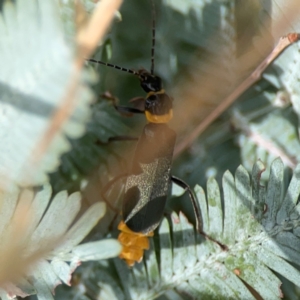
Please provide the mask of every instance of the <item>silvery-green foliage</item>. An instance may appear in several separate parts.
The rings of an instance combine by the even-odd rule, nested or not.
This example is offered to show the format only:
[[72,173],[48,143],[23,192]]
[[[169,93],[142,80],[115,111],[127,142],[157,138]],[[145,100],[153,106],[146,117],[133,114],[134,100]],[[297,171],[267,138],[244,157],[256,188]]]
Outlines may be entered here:
[[[250,171],[254,163],[259,159],[265,162],[268,171],[271,163],[276,157],[280,156],[287,167],[294,168],[299,161],[299,100],[299,42],[296,42],[283,52],[266,71],[260,81],[239,97],[228,111],[229,120],[224,113],[220,121],[209,128],[199,139],[197,145],[200,156],[193,158],[192,163],[186,162],[180,166],[182,174],[191,173],[190,179],[196,184],[197,177],[209,177],[209,170],[214,170],[214,174],[218,179],[227,168],[232,171],[240,162]],[[195,59],[190,71],[193,76],[187,80],[187,88],[180,94],[180,87],[175,86],[177,97],[185,103],[190,103],[192,95],[196,98],[192,111],[196,113],[197,119],[202,120],[208,112],[203,108],[202,102],[208,103],[208,106],[225,98],[234,86],[230,86],[229,78],[234,78],[234,73],[238,82],[247,77],[270,52],[277,43],[280,36],[294,31],[299,33],[299,7],[295,1],[271,1],[267,0],[247,2],[252,3],[255,9],[249,10],[247,15],[244,10],[244,2],[220,1],[197,1],[198,7],[203,7],[203,11],[195,11],[192,3],[183,4],[179,1],[172,2],[169,7],[176,7],[176,11],[185,11],[187,6],[189,13],[193,12],[199,20],[199,25],[193,29],[191,34],[186,34],[186,42],[193,44],[190,37],[201,46],[200,56]],[[248,18],[245,28],[251,28],[251,36],[247,30],[237,39],[237,34],[241,26],[235,18],[238,14],[238,7],[234,4],[239,4],[243,14]],[[253,59],[253,63],[241,79],[238,71],[244,67],[243,63]],[[246,53],[237,53],[239,42],[243,45],[249,43]],[[206,36],[211,36],[211,43],[204,44]],[[227,91],[221,90],[224,83],[231,88]],[[203,81],[193,82],[195,76]],[[207,87],[211,87],[210,93],[206,93]],[[235,13],[230,9],[230,5],[234,6]],[[212,24],[207,25],[208,20],[212,20]],[[260,54],[261,58],[254,63]],[[215,62],[218,66],[212,69]],[[214,11],[209,9],[215,6]],[[191,130],[195,127],[193,122]],[[235,143],[239,149],[234,148]],[[172,1],[164,1],[168,4]],[[245,60],[239,60],[241,56]],[[204,33],[200,34],[202,29]]]
[[[299,41],[284,50],[262,75],[262,80],[241,97],[241,102],[235,106],[232,112],[232,121],[241,132],[238,138],[238,142],[241,149],[242,163],[249,171],[256,160],[260,159],[266,163],[267,170],[271,163],[276,157],[280,156],[287,167],[294,168],[299,162],[299,150],[300,146],[299,139],[300,94],[299,87],[299,64],[300,58],[299,49],[300,45]],[[254,49],[260,42],[260,47],[267,45],[269,42],[268,33],[273,44],[268,47],[269,53],[278,42],[280,37],[289,33],[300,31],[299,15],[300,11],[296,1],[287,2],[279,0],[273,1],[263,0],[259,2],[260,8],[260,12],[258,25],[261,27],[259,31],[261,35],[258,39],[259,43],[254,43]]]
[[[107,176],[103,175],[112,171],[109,168],[114,162],[122,159],[125,152],[122,142],[108,143],[110,137],[119,136],[128,132],[128,128],[123,122],[119,114],[111,104],[106,101],[99,101],[91,106],[92,112],[90,120],[87,122],[85,134],[81,138],[73,139],[68,139],[72,147],[70,151],[61,156],[61,164],[57,170],[50,174],[50,181],[54,191],[57,192],[63,189],[70,191],[74,191],[79,190],[84,179],[97,169],[100,164],[102,168],[95,180],[100,184],[100,180]],[[121,173],[120,163],[118,163],[118,172]]]
[[[164,220],[160,228],[158,257],[153,250],[146,253],[150,257],[131,271],[120,261],[104,263],[101,268],[94,263],[93,280],[86,278],[88,282],[84,287],[94,288],[102,297],[112,299],[151,299],[163,294],[170,299],[200,298],[205,296],[213,298],[251,299],[252,296],[239,277],[245,281],[267,299],[277,299],[280,295],[280,280],[269,270],[274,270],[295,284],[299,284],[299,272],[289,264],[299,262],[298,218],[296,202],[298,190],[297,168],[288,191],[282,189],[283,164],[277,160],[272,166],[270,179],[265,189],[258,181],[263,167],[256,165],[251,182],[245,169],[240,167],[234,177],[228,172],[223,177],[224,204],[220,199],[220,191],[214,179],[208,182],[207,205],[203,190],[198,188],[197,193],[202,210],[205,232],[229,247],[227,251],[195,234],[193,228],[182,215],[172,215],[172,223]],[[63,26],[69,38],[74,36],[73,11],[58,11],[55,1],[19,1],[15,7],[11,2],[4,4],[0,27],[0,52],[1,56],[0,85],[3,112],[0,153],[2,160],[0,173],[15,179],[20,183],[33,178],[24,164],[48,126],[47,121],[63,99],[73,70],[73,51],[63,38]],[[229,74],[234,75],[237,67],[234,62],[235,54],[234,1],[170,1],[164,0],[160,17],[163,31],[157,30],[156,69],[173,92],[175,106],[181,103],[189,103],[190,98],[178,91],[175,76],[189,67],[191,54],[200,49],[196,64],[191,65],[194,72],[212,75],[214,85],[211,93],[205,95],[197,90],[197,97],[210,103],[223,97],[219,83],[224,82],[230,86]],[[249,171],[258,157],[270,166],[273,157],[281,156],[285,164],[294,167],[298,161],[299,145],[297,131],[299,111],[298,106],[298,43],[282,54],[260,83],[250,90],[233,109],[230,120],[240,132],[239,143],[243,163]],[[108,154],[93,144],[94,133],[98,132],[97,117],[89,124],[91,135],[83,138],[84,148],[73,139],[81,135],[88,116],[87,104],[92,97],[82,81],[78,88],[78,108],[53,142],[34,183],[46,181],[45,173],[57,168],[59,155],[72,147],[73,153],[63,157],[60,170],[65,171],[76,179],[85,174],[87,166],[95,166],[94,158],[100,153],[104,158]],[[206,177],[192,172],[204,171],[206,175],[233,167],[241,161],[233,150],[232,143],[219,145],[229,121],[225,119],[221,126],[212,127],[200,142],[202,148],[193,147],[192,158],[188,163],[178,162],[184,174],[192,174],[199,181]],[[136,25],[136,18],[144,19],[139,15],[142,11],[150,18],[150,9],[137,12],[136,6],[128,6],[132,14],[129,20],[134,20],[129,30],[117,37],[126,41],[122,44],[114,43],[113,49],[119,62],[134,68],[149,66],[150,44],[145,42],[145,31],[150,28]],[[50,291],[59,281],[52,271],[59,270],[59,279],[67,283],[72,266],[66,266],[65,260],[72,260],[76,256],[84,260],[83,253],[90,253],[88,258],[93,258],[96,243],[81,247],[71,243],[65,243],[66,250],[74,246],[76,251],[67,250],[58,253],[51,262],[41,262],[33,284],[40,297],[51,297]],[[120,100],[127,103],[133,85],[112,78],[113,93],[119,91]],[[109,115],[104,108],[107,123],[98,134],[100,138],[114,135],[122,126],[111,126]],[[271,1],[280,10],[268,9],[265,1],[260,1],[272,20],[277,19],[276,11],[283,11],[285,1]],[[33,286],[24,282],[22,290],[28,294],[34,293]],[[285,107],[276,107],[276,101],[282,99],[282,94],[289,104]],[[200,114],[202,110],[196,103],[192,106],[195,113]],[[57,178],[57,189],[63,189],[64,182]],[[175,119],[183,127],[187,125],[180,120],[180,110]],[[233,139],[236,135],[227,130],[225,135]],[[64,25],[59,24],[59,12],[64,19]],[[84,1],[89,13],[91,1]],[[113,32],[110,37],[113,42],[118,42]],[[141,32],[142,39],[137,40],[137,31]],[[63,132],[67,132],[70,139],[66,139]],[[192,183],[186,175],[182,178]],[[63,218],[62,227],[68,222]],[[222,57],[212,61],[211,57]],[[140,58],[141,52],[147,59]],[[192,88],[201,84],[193,83]]]
[[[114,265],[109,264],[100,270],[98,266],[93,270],[95,278],[106,278],[89,284],[95,288],[95,294],[109,295],[109,299],[151,299],[163,294],[170,299],[185,299],[187,294],[196,299],[206,296],[213,299],[218,297],[248,299],[253,297],[240,279],[239,276],[268,300],[280,298],[280,282],[271,269],[284,276],[297,285],[299,274],[287,261],[299,262],[299,252],[286,245],[293,217],[285,223],[277,219],[282,202],[281,194],[289,195],[294,188],[292,185],[287,192],[283,189],[283,168],[281,162],[277,161],[271,168],[271,178],[265,190],[258,182],[262,169],[258,164],[254,172],[252,186],[244,168],[240,167],[234,178],[228,171],[224,177],[224,212],[221,208],[220,191],[215,181],[210,180],[208,186],[208,213],[206,213],[203,190],[197,193],[201,200],[205,231],[228,246],[228,251],[224,251],[214,243],[194,236],[192,228],[183,217],[174,215],[175,224],[171,228],[165,219],[160,228],[160,253],[157,261],[154,250],[146,253],[151,258],[131,271],[117,259]],[[270,166],[274,158],[280,155],[285,164],[294,168],[298,161],[297,109],[294,102],[289,99],[299,88],[297,84],[298,60],[298,43],[282,54],[275,62],[276,68],[269,68],[263,79],[242,97],[232,111],[230,121],[239,132],[230,131],[228,119],[223,118],[220,126],[212,126],[200,140],[200,146],[192,148],[190,161],[186,163],[181,160],[177,163],[185,175],[181,177],[191,183],[186,177],[192,172],[194,182],[202,180],[206,177],[198,175],[204,170],[206,176],[214,169],[216,173],[226,169],[233,169],[240,161],[239,152],[247,170],[251,170],[252,166],[259,158]],[[205,96],[201,87],[207,82],[192,82],[193,77],[187,79],[193,83],[187,91],[195,89],[197,93],[197,100],[206,100],[210,104],[215,100],[222,100],[220,93],[220,85],[224,80],[227,84],[229,71],[234,75],[237,67],[234,62],[236,38],[233,1],[205,1],[163,1],[163,13],[158,14],[161,19],[162,33],[157,27],[156,70],[173,93],[175,107],[183,102],[183,109],[190,103],[190,94],[178,92],[174,75],[185,76],[181,69],[190,67],[194,74],[203,73],[205,78],[212,73],[212,92]],[[129,4],[127,10],[132,13],[128,19],[124,16],[121,30],[131,21],[132,25],[116,38],[113,32],[110,37],[114,42],[112,64],[117,59],[120,64],[134,68],[149,66],[150,32],[148,45],[145,41],[145,27],[136,25],[132,20],[141,19],[142,12],[150,19],[150,10],[145,9],[137,13],[136,7]],[[279,10],[285,2],[281,1],[258,1],[275,23],[277,16],[271,14]],[[118,80],[113,90],[127,104],[127,90],[134,89],[133,85]],[[239,153],[233,150],[232,143],[217,144],[224,139],[224,130],[228,139],[238,138]],[[197,46],[200,53],[196,58],[197,64],[188,65],[191,53]],[[192,107],[200,123],[202,108],[195,103]],[[174,120],[182,127],[190,126],[180,119],[180,109]],[[278,106],[277,101],[286,98],[287,106]],[[245,36],[250,41],[255,40],[254,36]],[[266,2],[272,3],[273,7],[264,6]],[[280,204],[272,199],[281,199]],[[210,57],[220,57],[215,61]],[[212,70],[211,65],[219,67]],[[261,204],[266,200],[267,206]],[[296,229],[297,222],[292,225]],[[137,32],[141,33],[140,40]]]
[[[103,216],[106,210],[104,203],[96,203],[88,209],[78,218],[81,202],[81,197],[80,193],[74,193],[69,196],[65,191],[59,193],[50,201],[52,193],[50,186],[46,185],[35,194],[30,190],[20,190],[16,187],[5,193],[1,193],[0,230],[1,241],[9,247],[11,243],[11,252],[18,244],[20,248],[18,255],[22,256],[24,264],[31,256],[31,263],[25,269],[25,274],[15,282],[9,282],[1,284],[0,295],[2,299],[8,299],[8,295],[13,296],[24,296],[32,294],[37,294],[38,299],[53,299],[54,289],[61,283],[69,285],[73,271],[84,261],[93,261],[116,256],[122,248],[117,241],[110,239],[84,243],[79,245],[87,235]],[[20,236],[11,236],[14,226],[18,227],[18,222],[27,226],[18,229]],[[18,272],[17,267],[11,261],[12,266]],[[20,239],[13,242],[16,237]],[[0,252],[4,250],[2,245]],[[14,258],[9,256],[7,260]]]
[[[299,226],[300,222],[298,198],[300,191],[300,164],[296,169],[287,189],[283,189],[283,163],[279,158],[272,163],[269,181],[263,185],[261,181],[261,174],[266,167],[259,161],[255,164],[251,176],[241,165],[236,171],[234,176],[229,171],[223,175],[222,194],[214,178],[207,182],[207,193],[198,185],[195,190],[202,212],[203,228],[207,235],[227,247],[222,248],[218,244],[195,233],[194,228],[181,213],[171,215],[171,222],[164,218],[159,230],[159,241],[154,245],[152,240],[151,250],[147,252],[143,263],[138,264],[131,270],[119,259],[114,259],[114,265],[109,268],[102,266],[102,271],[117,275],[111,275],[111,286],[121,284],[119,289],[113,289],[110,295],[111,299],[155,299],[160,295],[176,297],[180,299],[256,299],[248,288],[252,287],[264,299],[282,299],[281,281],[276,275],[277,273],[299,287],[300,273],[293,264],[299,265],[300,251]],[[107,281],[99,280],[96,286],[108,285]]]
[[[0,156],[1,160],[0,173],[1,178],[17,182],[22,185],[41,184],[47,180],[47,173],[57,168],[59,155],[71,148],[66,136],[74,138],[82,135],[90,113],[89,104],[92,99],[92,94],[86,84],[92,77],[85,72],[81,73],[75,65],[75,48],[66,42],[60,17],[59,8],[56,1],[44,0],[46,1],[27,0],[29,1],[5,1],[0,16],[0,55],[1,59],[0,78],[0,110],[1,114],[0,133],[1,144],[0,149]],[[60,119],[64,113],[65,120]],[[60,117],[56,114],[60,110]]]

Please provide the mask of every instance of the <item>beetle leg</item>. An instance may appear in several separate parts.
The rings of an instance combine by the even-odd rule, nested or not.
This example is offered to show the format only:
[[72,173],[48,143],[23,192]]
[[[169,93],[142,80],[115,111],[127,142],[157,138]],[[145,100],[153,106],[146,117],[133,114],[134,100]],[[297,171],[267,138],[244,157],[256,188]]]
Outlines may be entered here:
[[188,191],[193,208],[196,220],[196,230],[201,234],[203,234],[202,227],[202,223],[200,209],[196,200],[196,198],[192,190],[188,184],[182,180],[177,177],[173,176],[171,176],[171,180],[176,184],[181,187],[186,191]]
[[186,191],[188,191],[193,207],[196,219],[196,228],[198,232],[206,238],[219,245],[223,250],[227,250],[228,248],[227,246],[219,242],[205,233],[202,229],[202,223],[200,211],[200,207],[198,205],[198,201],[197,203],[196,198],[192,190],[187,183],[177,177],[173,176],[171,176],[171,180],[176,184],[183,188]]
[[108,205],[110,209],[116,213],[120,212],[119,211],[119,210],[110,204],[105,195],[110,188],[119,180],[124,177],[126,177],[129,175],[126,173],[122,173],[113,179],[108,182],[104,187],[101,193],[101,196],[104,202]]

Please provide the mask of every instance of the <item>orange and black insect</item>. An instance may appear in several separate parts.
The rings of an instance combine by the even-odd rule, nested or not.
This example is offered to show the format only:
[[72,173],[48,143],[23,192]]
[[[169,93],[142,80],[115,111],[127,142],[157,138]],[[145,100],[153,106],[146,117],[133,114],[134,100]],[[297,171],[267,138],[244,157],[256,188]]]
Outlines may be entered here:
[[149,72],[143,69],[136,71],[100,61],[90,59],[87,61],[112,67],[132,74],[138,77],[140,81],[140,85],[147,94],[144,100],[144,110],[140,110],[132,107],[116,107],[117,110],[124,112],[137,113],[141,113],[145,114],[148,124],[144,127],[141,135],[138,140],[130,172],[127,177],[123,202],[122,213],[122,220],[118,226],[120,233],[118,239],[124,247],[120,257],[126,261],[129,267],[142,260],[144,251],[149,248],[149,244],[148,237],[152,236],[154,231],[158,226],[162,220],[169,191],[172,181],[189,192],[190,198],[195,212],[197,229],[201,234],[202,230],[200,212],[194,194],[188,185],[183,181],[171,175],[172,158],[176,140],[176,133],[166,125],[171,119],[173,115],[172,106],[172,98],[164,91],[160,77],[154,75],[155,25],[155,18],[154,5],[152,0],[153,12],[152,47],[151,52],[151,71]]

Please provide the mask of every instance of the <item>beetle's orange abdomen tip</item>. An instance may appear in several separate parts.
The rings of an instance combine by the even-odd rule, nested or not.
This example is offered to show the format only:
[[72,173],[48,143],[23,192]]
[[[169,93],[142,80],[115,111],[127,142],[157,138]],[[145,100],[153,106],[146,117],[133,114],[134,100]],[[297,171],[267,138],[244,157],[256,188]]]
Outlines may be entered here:
[[120,258],[125,260],[128,266],[132,267],[135,262],[141,262],[143,257],[144,251],[149,249],[149,241],[148,237],[154,236],[152,231],[148,234],[144,234],[131,231],[122,220],[118,226],[118,229],[121,231],[118,237],[119,241],[123,247],[121,254],[119,256]]
[[143,258],[144,251],[145,250],[136,248],[128,247],[124,247],[124,245],[121,254],[120,253],[119,258],[124,259],[126,262],[128,266],[132,267],[135,263],[136,262],[141,262]]

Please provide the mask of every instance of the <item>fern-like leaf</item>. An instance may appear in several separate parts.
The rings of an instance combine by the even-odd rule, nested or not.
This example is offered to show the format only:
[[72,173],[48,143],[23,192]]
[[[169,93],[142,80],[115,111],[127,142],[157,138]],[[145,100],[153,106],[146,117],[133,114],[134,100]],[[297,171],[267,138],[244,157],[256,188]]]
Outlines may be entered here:
[[221,195],[218,185],[214,179],[209,180],[207,184],[207,196],[201,187],[197,186],[195,190],[202,211],[203,229],[212,238],[225,245],[226,249],[221,248],[218,244],[195,233],[194,228],[181,213],[177,216],[174,212],[171,217],[171,223],[165,218],[159,229],[159,242],[152,243],[151,250],[147,252],[143,263],[137,265],[131,270],[119,259],[113,260],[119,278],[113,277],[112,285],[121,282],[122,297],[115,295],[115,299],[154,299],[163,294],[176,296],[180,299],[192,298],[197,299],[255,299],[256,292],[264,299],[282,299],[281,281],[275,274],[279,274],[298,286],[300,281],[300,273],[291,263],[299,264],[300,252],[298,200],[300,189],[300,164],[296,169],[287,190],[283,190],[283,172],[284,168],[281,159],[276,159],[271,166],[270,178],[266,187],[260,183],[261,175],[265,168],[263,164],[258,161],[253,168],[251,177],[243,167],[238,167],[234,177],[228,170],[223,177],[223,191]]
[[[1,143],[0,152],[1,163],[0,170],[0,175],[3,180],[15,181],[22,185],[37,184],[44,183],[47,179],[46,173],[57,168],[59,155],[71,148],[66,136],[74,138],[84,134],[84,125],[89,116],[89,103],[93,97],[83,80],[75,64],[75,48],[66,43],[61,22],[59,18],[59,9],[56,1],[45,0],[41,1],[29,0],[24,2],[19,0],[15,2],[5,1],[0,18],[0,55],[1,59],[0,80],[0,109],[1,113],[0,134]],[[85,81],[92,80],[87,73]],[[57,111],[61,112],[58,116]]]
[[102,203],[97,203],[92,206],[76,221],[74,221],[80,209],[81,199],[79,192],[69,196],[66,192],[59,192],[50,203],[52,193],[50,186],[46,186],[35,195],[31,190],[23,190],[21,194],[19,189],[15,188],[8,192],[2,194],[1,201],[1,208],[0,233],[2,244],[0,251],[1,256],[0,273],[0,295],[2,299],[9,299],[6,297],[24,296],[37,293],[38,299],[53,299],[52,295],[56,286],[62,283],[70,285],[71,275],[80,263],[84,261],[97,260],[116,256],[122,248],[117,241],[110,239],[82,244],[80,243],[104,215],[106,206]]
[[[110,137],[120,136],[128,131],[128,129],[122,121],[120,115],[111,104],[106,101],[103,101],[92,105],[92,118],[87,124],[86,132],[82,138],[69,140],[72,146],[72,150],[62,155],[61,160],[61,165],[58,170],[50,175],[51,184],[55,192],[65,189],[67,189],[72,192],[80,189],[82,180],[96,170],[99,165],[103,166],[103,172],[109,168],[109,166],[113,169],[112,163],[109,165],[109,158],[121,159],[124,148],[121,141],[121,148],[119,143],[108,143]],[[99,183],[100,175],[97,178]]]

